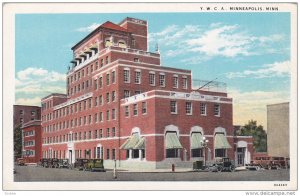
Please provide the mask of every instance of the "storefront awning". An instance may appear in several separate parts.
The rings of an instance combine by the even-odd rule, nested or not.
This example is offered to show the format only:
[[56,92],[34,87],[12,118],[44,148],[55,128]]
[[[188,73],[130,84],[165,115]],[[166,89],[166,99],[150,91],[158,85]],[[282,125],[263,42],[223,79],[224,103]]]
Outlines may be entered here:
[[232,148],[228,142],[224,134],[217,133],[215,136],[214,143],[214,147],[215,149],[219,149]]
[[166,149],[179,149],[183,148],[176,134],[176,132],[167,132],[166,135]]
[[122,149],[126,149],[124,150],[132,149],[136,146],[139,141],[139,139],[138,135],[135,134],[133,135],[124,142],[124,144],[119,148]]
[[191,149],[198,149],[203,147],[203,137],[201,133],[197,132],[193,133],[192,132],[191,141]]
[[134,147],[134,149],[145,149],[145,138],[143,137],[141,137],[138,142]]

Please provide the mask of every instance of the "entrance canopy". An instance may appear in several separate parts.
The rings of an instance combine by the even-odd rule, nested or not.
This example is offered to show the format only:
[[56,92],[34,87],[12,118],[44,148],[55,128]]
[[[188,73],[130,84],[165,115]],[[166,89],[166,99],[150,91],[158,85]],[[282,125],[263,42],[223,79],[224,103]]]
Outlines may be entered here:
[[214,144],[214,148],[217,149],[223,149],[232,148],[229,143],[224,134],[222,133],[218,133],[215,135]]
[[166,149],[181,149],[183,148],[176,134],[176,132],[167,132],[166,135]]
[[191,138],[191,149],[198,149],[203,147],[203,137],[201,133],[199,132],[193,132]]

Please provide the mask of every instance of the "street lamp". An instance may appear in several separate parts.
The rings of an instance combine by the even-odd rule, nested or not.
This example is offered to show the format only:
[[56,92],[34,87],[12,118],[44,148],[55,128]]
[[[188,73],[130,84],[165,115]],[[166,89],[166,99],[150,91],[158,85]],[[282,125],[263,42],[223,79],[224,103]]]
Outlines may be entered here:
[[208,144],[209,141],[204,137],[203,136],[203,141],[202,142],[204,143],[202,143],[204,151],[203,154],[204,159],[203,163],[204,167],[206,165],[205,162],[205,149],[207,148]]

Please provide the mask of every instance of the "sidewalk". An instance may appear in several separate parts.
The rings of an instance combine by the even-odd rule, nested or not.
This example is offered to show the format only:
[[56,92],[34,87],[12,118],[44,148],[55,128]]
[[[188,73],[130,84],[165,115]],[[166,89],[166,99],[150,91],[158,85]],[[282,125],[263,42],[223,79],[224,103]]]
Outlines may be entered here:
[[[193,172],[193,169],[189,168],[175,168],[175,171],[173,172],[171,168],[169,169],[128,169],[124,170],[119,168],[117,168],[116,172],[121,172],[138,173],[140,172],[143,173],[180,173]],[[107,169],[107,171],[113,171],[113,169]]]

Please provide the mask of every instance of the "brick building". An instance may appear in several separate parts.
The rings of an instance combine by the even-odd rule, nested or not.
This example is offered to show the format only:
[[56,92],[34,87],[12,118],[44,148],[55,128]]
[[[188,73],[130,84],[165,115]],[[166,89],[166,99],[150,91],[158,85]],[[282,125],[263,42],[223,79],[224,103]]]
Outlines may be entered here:
[[[233,136],[232,111],[232,99],[227,96],[226,89],[212,89],[205,88],[197,89],[192,81],[191,71],[187,70],[161,66],[159,51],[147,52],[147,21],[127,17],[118,24],[107,22],[101,25],[74,46],[72,47],[73,53],[72,65],[67,74],[67,94],[52,94],[42,99],[42,126],[43,130],[42,139],[42,153],[44,158],[68,158],[72,163],[77,158],[104,158],[105,168],[113,167],[115,159],[117,162],[117,166],[123,168],[166,168],[173,164],[184,167],[191,167],[192,161],[204,159],[210,161],[222,157],[228,157],[240,164],[250,162],[252,151],[252,137],[237,137]],[[203,148],[203,139],[204,135],[208,141],[207,147]]]
[[33,120],[40,120],[41,118],[41,107],[37,106],[19,105],[14,105],[13,108],[13,126],[15,127],[21,124],[26,123]]
[[41,142],[42,135],[41,128],[41,120],[33,120],[26,123],[25,122],[21,128],[22,130],[22,156],[27,164],[33,163],[37,163],[40,160],[41,156],[42,143]]

